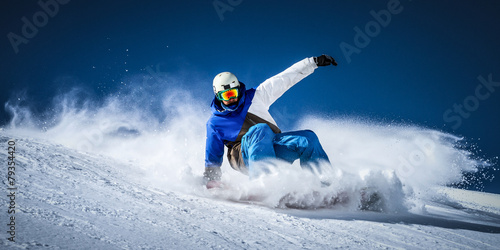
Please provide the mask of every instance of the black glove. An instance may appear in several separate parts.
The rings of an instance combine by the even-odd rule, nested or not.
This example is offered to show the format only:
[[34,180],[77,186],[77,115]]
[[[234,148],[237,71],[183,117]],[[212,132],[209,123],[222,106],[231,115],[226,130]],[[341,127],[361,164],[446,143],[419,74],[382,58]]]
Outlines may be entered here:
[[314,60],[318,67],[319,66],[327,66],[331,64],[335,66],[337,66],[338,65],[334,58],[330,56],[326,55],[322,55],[318,57],[314,57]]

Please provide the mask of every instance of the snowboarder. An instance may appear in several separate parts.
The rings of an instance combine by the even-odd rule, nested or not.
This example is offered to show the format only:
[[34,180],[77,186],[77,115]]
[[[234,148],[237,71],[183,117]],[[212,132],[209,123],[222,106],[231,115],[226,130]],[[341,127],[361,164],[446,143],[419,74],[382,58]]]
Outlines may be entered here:
[[235,75],[229,72],[222,72],[213,79],[213,88],[215,96],[211,104],[212,115],[206,124],[207,130],[204,177],[207,188],[221,187],[221,172],[220,168],[223,161],[224,145],[228,148],[227,157],[232,168],[245,174],[255,177],[266,171],[266,160],[273,159],[279,159],[291,163],[300,158],[301,168],[313,169],[323,162],[330,165],[328,157],[314,132],[309,130],[294,131],[282,133],[268,111],[269,107],[287,90],[314,71],[319,66],[337,65],[336,61],[330,56],[325,55],[303,59],[277,75],[266,80],[256,88],[246,89],[246,85],[239,81]]

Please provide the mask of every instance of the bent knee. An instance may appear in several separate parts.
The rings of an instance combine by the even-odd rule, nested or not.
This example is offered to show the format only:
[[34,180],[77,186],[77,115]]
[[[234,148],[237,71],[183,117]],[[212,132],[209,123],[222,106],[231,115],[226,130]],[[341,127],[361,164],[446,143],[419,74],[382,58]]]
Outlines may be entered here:
[[255,125],[254,125],[251,127],[249,129],[247,133],[248,134],[274,134],[274,133],[270,127],[266,124],[264,123],[260,123]]
[[268,124],[264,123],[259,123],[254,125],[250,128],[259,129],[267,130],[267,129],[271,130],[271,129]]
[[315,132],[314,132],[311,130],[305,130],[301,131],[303,136],[307,138],[310,141],[319,141],[319,139]]

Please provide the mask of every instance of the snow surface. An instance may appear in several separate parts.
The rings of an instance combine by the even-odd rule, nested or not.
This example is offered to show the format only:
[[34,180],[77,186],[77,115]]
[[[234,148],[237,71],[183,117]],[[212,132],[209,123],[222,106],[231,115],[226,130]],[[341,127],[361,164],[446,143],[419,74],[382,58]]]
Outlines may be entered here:
[[[1,218],[3,228],[0,243],[2,249],[148,249],[152,248],[169,249],[243,249],[298,249],[302,248],[319,249],[344,248],[367,249],[379,248],[400,249],[453,249],[500,249],[500,195],[445,188],[440,188],[437,196],[430,200],[420,201],[420,209],[414,209],[383,212],[361,211],[343,205],[320,209],[283,209],[273,207],[266,203],[236,202],[214,198],[200,186],[193,185],[191,190],[182,190],[168,185],[163,187],[149,183],[147,174],[132,162],[122,162],[107,156],[82,152],[42,139],[20,137],[3,131],[0,135],[0,144],[7,145],[8,138],[16,140],[17,183],[18,191],[16,217],[16,243],[9,242],[5,233],[9,219],[6,212],[7,196],[2,194],[1,201],[4,207]],[[3,159],[7,158],[7,153],[5,149],[0,154]],[[4,188],[8,184],[4,178]]]

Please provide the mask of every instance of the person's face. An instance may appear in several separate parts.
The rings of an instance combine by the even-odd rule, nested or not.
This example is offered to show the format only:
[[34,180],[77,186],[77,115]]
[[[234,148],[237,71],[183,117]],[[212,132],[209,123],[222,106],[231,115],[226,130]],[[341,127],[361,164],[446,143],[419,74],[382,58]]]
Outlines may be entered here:
[[235,99],[231,99],[227,101],[222,101],[224,105],[229,106],[234,104],[238,102],[239,98],[233,98]]

